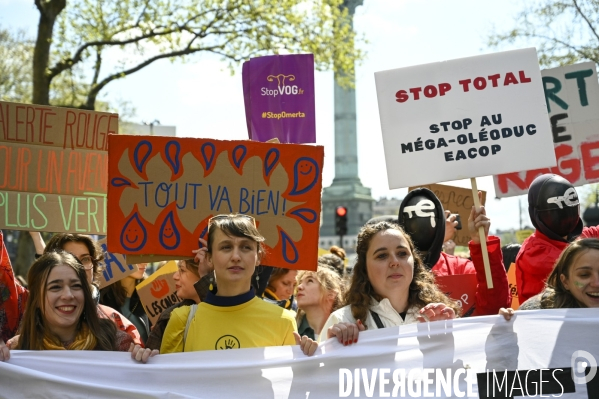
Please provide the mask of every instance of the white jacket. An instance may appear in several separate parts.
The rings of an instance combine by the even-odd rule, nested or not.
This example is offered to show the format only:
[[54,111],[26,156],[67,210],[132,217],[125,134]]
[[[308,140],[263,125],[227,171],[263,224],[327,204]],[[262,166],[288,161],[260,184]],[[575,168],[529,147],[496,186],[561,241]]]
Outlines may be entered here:
[[[409,309],[404,320],[392,306],[389,299],[385,298],[379,302],[372,298],[368,309],[378,314],[384,327],[391,327],[408,324],[416,323],[420,308],[416,306]],[[335,324],[344,322],[351,323],[357,323],[351,312],[351,306],[349,305],[332,312],[327,320],[322,330],[319,338],[319,342],[327,341],[327,333],[328,329]],[[378,328],[370,312],[368,312],[366,320],[361,320],[370,331]]]

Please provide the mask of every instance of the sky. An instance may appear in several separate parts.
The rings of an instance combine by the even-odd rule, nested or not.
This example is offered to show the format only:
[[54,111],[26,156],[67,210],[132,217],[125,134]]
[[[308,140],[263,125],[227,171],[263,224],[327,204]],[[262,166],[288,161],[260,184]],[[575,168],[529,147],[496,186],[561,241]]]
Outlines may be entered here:
[[[371,188],[373,197],[403,198],[408,189],[389,190],[388,186],[374,75],[378,71],[490,53],[500,51],[487,45],[487,38],[495,29],[500,31],[512,27],[515,16],[522,6],[520,1],[511,0],[364,0],[364,5],[357,8],[354,23],[357,33],[368,41],[362,45],[367,57],[356,68],[356,86],[359,174],[363,185]],[[105,96],[110,101],[128,100],[137,110],[133,122],[151,122],[157,119],[163,125],[176,125],[178,137],[198,137],[237,140],[247,139],[243,99],[241,73],[231,74],[225,63],[213,56],[196,56],[185,63],[160,61],[124,79],[113,82],[106,87]],[[329,186],[334,177],[334,121],[333,72],[317,72],[315,76],[317,144],[325,146],[325,164],[323,172],[323,186]],[[492,177],[479,177],[477,181],[479,190],[487,190],[487,214],[491,219],[493,230],[519,229],[521,205],[523,226],[530,225],[526,196],[495,199]],[[0,0],[0,26],[4,28],[24,28],[33,38],[39,17],[32,0]],[[470,188],[470,180],[444,183]],[[509,50],[517,48],[506,44],[500,50]]]

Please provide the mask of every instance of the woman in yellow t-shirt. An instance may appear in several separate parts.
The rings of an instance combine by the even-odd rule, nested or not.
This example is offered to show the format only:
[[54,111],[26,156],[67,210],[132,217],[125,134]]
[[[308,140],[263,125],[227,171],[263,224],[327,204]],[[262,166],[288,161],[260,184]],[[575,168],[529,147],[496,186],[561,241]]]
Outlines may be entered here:
[[209,222],[207,249],[199,251],[198,257],[205,255],[209,266],[213,267],[216,280],[218,284],[217,289],[208,293],[205,301],[194,307],[182,307],[174,310],[164,333],[160,354],[168,353],[290,345],[300,344],[303,352],[310,355],[316,350],[317,344],[312,340],[298,335],[294,316],[289,311],[265,302],[256,296],[251,284],[251,279],[255,269],[259,265],[264,253],[263,244],[264,238],[257,229],[253,218],[247,215],[235,214],[214,216]]

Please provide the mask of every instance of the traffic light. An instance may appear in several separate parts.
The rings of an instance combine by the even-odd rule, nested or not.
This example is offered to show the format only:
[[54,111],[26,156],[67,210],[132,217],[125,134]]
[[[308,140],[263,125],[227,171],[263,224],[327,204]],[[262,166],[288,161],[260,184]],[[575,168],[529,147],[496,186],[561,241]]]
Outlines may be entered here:
[[343,206],[337,206],[335,213],[335,224],[336,234],[342,236],[347,234],[347,208]]

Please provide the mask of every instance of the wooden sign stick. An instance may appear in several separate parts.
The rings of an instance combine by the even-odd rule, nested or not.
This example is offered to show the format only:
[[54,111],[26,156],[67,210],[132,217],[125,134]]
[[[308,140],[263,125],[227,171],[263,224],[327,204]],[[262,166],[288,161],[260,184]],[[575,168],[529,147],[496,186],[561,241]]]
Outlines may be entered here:
[[[481,225],[479,228],[479,234],[484,265],[486,279],[488,288],[491,289],[493,288],[493,284],[489,258],[484,229]],[[471,178],[471,183],[473,194],[473,198],[475,206],[476,211],[478,212],[481,206],[478,195],[478,190],[476,180],[476,178]]]

